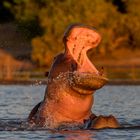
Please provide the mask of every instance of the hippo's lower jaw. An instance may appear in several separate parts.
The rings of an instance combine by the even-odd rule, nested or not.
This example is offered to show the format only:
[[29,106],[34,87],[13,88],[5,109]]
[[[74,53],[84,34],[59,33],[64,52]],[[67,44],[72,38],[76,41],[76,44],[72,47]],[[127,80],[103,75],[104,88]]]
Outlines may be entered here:
[[91,73],[81,72],[76,71],[74,72],[69,74],[69,83],[72,89],[76,91],[81,94],[92,94],[93,92],[94,91],[101,88],[107,83],[108,79],[102,76],[94,74],[95,73]]

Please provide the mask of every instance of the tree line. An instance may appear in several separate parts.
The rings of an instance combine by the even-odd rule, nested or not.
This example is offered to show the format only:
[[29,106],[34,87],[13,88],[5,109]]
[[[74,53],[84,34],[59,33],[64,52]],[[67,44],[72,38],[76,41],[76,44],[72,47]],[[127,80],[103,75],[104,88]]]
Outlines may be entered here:
[[100,33],[103,39],[100,45],[97,49],[90,52],[91,57],[95,51],[102,55],[110,54],[117,49],[124,48],[133,50],[140,47],[140,38],[139,40],[140,32],[140,11],[139,13],[140,5],[140,0],[79,0],[81,1],[73,0],[13,0],[2,0],[4,7],[10,10],[13,15],[18,27],[31,42],[32,46],[32,60],[37,64],[41,66],[49,66],[52,59],[57,53],[63,50],[62,38],[66,27],[70,24],[75,23],[81,23],[89,25],[95,27]]

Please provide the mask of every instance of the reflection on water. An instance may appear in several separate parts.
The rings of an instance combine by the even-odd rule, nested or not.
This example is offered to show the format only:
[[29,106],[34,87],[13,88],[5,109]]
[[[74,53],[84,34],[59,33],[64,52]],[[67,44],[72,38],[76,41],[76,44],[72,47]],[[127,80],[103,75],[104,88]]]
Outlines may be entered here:
[[[12,139],[16,140],[23,139],[21,140],[28,139],[46,139],[53,140],[51,139],[64,140],[62,139],[71,140],[87,140],[108,139],[115,140],[140,139],[140,135],[139,132],[140,128],[138,127],[133,128],[129,129],[113,129],[91,130],[86,130],[56,131],[48,130],[41,128],[30,128],[26,122],[26,118],[33,106],[39,102],[43,99],[44,92],[45,90],[45,86],[19,86],[0,86],[0,139]],[[121,123],[125,126],[140,126],[140,118],[139,120],[140,112],[140,107],[139,109],[140,104],[139,99],[140,101],[140,86],[105,86],[105,87],[97,91],[95,95],[95,104],[93,107],[94,112],[98,115],[100,114],[107,115],[112,114],[116,116]]]
[[76,130],[74,131],[65,131],[53,132],[51,136],[49,137],[50,139],[59,138],[57,137],[67,140],[76,140],[74,139],[79,140],[94,140],[92,139],[94,136],[94,132],[92,133],[91,134],[89,130],[80,131],[82,130]]

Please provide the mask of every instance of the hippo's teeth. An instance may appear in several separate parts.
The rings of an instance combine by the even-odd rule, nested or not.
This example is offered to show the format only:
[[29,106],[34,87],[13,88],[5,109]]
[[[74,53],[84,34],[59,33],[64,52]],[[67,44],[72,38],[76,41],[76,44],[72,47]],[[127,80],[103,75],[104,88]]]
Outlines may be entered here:
[[80,65],[82,65],[80,61],[81,61],[82,51],[83,50],[81,50],[78,56],[77,61]]
[[76,46],[75,43],[72,49],[72,53],[74,54]]

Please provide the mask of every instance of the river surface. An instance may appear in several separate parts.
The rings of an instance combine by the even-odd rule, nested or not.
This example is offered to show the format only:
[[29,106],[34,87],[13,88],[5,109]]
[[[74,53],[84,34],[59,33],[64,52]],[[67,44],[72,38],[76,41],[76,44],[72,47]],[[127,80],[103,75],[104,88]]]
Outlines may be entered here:
[[31,85],[26,86],[16,85],[8,85],[10,86],[1,85],[0,88],[0,139],[5,140],[25,140],[29,139],[38,140],[50,140],[54,139],[59,140],[140,140],[140,86],[106,86],[99,90],[95,94],[95,103],[93,109],[95,114],[100,115],[98,114],[106,115],[113,114],[119,121],[122,125],[128,127],[124,129],[113,129],[91,130],[78,130],[62,131],[42,129],[35,128],[31,130],[26,123],[26,119],[30,111],[36,104],[42,100],[44,95],[45,89],[45,85],[37,85],[39,86]]

